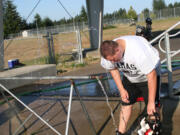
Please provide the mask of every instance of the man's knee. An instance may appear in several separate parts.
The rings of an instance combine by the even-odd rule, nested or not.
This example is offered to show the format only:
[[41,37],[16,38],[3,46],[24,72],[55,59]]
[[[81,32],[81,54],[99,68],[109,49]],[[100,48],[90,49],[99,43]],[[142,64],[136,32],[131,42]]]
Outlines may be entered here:
[[132,109],[132,105],[122,105],[121,108],[123,110],[131,110]]

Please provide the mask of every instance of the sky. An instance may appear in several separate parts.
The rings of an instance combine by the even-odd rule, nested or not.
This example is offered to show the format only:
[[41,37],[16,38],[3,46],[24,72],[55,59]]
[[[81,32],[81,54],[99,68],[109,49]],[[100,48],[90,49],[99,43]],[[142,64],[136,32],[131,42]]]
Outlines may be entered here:
[[[33,19],[36,13],[40,14],[43,20],[43,18],[48,17],[52,20],[59,20],[65,17],[67,19],[71,17],[65,12],[65,11],[61,5],[59,4],[58,0],[41,0],[37,7],[36,8],[33,12],[29,18],[28,15],[29,17],[29,15],[32,10],[38,2],[40,0],[13,0],[13,4],[17,7],[17,11],[19,12],[20,16],[24,18],[25,19],[28,17],[28,18],[27,22],[31,22]],[[119,10],[121,8],[125,8],[127,12],[129,9],[131,5],[135,11],[139,14],[143,9],[147,8],[151,10],[152,10],[152,1],[154,0],[104,0],[104,14]],[[80,13],[81,8],[82,6],[86,7],[86,0],[60,0],[60,1],[64,6],[70,14],[73,17]],[[166,5],[170,4],[170,3],[174,4],[176,2],[180,2],[180,0],[165,0]]]

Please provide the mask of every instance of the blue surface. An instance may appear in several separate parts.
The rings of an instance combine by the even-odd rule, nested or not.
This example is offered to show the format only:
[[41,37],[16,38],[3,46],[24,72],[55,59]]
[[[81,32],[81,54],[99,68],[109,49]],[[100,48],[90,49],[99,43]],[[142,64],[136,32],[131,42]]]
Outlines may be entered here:
[[15,61],[11,60],[8,60],[8,67],[10,68],[14,68],[15,66]]
[[19,64],[19,59],[15,59],[11,60],[8,60],[8,66],[10,69],[15,67],[15,66]]

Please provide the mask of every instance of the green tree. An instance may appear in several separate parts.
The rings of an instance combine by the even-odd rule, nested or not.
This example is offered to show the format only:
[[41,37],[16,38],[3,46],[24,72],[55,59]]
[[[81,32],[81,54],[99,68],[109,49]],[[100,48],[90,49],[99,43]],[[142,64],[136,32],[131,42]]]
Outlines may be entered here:
[[[37,13],[34,17],[34,21],[33,22],[35,27],[36,27],[39,26],[37,27],[42,27],[43,26],[42,21],[42,20],[39,14]],[[38,26],[36,26],[36,25],[37,25]]]
[[[73,18],[68,19],[66,20],[67,24],[69,23],[73,23]],[[74,19],[75,19],[75,18],[74,17]]]
[[168,8],[173,8],[174,7],[172,3],[171,2],[168,6]]
[[160,10],[166,8],[166,4],[165,4],[164,0],[153,0],[153,10],[155,11],[156,10]]
[[25,19],[22,19],[21,22],[20,26],[20,30],[24,30],[28,29],[28,25]]
[[80,19],[81,21],[85,21],[86,22],[88,18],[87,15],[87,13],[84,6],[81,7],[80,15]]
[[4,37],[7,38],[8,34],[15,33],[16,33],[20,32],[21,28],[20,29],[21,25],[22,21],[21,22],[21,17],[20,17],[18,12],[16,11],[16,7],[17,6],[13,5],[12,1],[8,0],[4,3],[4,12],[3,21],[4,25],[3,23],[4,27]]
[[115,15],[119,18],[127,18],[127,14],[125,9],[120,8],[117,12],[117,15]]
[[112,19],[113,15],[108,13],[107,12],[104,16],[104,19]]
[[[80,22],[81,20],[81,16],[80,15],[76,15],[74,18],[75,23],[76,22]],[[72,22],[71,21],[71,23],[72,23]]]
[[180,2],[175,2],[174,5],[174,7],[180,7]]
[[58,20],[58,24],[66,24],[67,21],[66,21],[65,17],[63,18],[59,21]]
[[142,11],[144,15],[144,18],[150,17],[150,12],[148,8],[146,8]]
[[44,27],[53,26],[54,25],[52,20],[48,17],[44,18],[42,22],[44,23],[42,23]]
[[135,10],[134,10],[132,6],[131,5],[129,10],[128,11],[127,16],[130,20],[131,19],[137,20],[137,14]]

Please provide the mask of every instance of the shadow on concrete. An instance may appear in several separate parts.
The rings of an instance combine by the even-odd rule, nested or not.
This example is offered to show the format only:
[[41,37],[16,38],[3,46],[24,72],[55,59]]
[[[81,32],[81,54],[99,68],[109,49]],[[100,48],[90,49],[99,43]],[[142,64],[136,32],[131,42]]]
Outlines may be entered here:
[[[162,83],[161,86],[161,92],[162,90],[164,94],[162,95],[167,95],[163,97],[165,98],[161,98],[161,106],[162,114],[161,112],[162,129],[162,135],[171,135],[173,130],[173,125],[175,125],[175,123],[172,123],[176,121],[173,121],[173,117],[174,113],[175,112],[179,104],[179,99],[172,99],[168,97],[168,84],[166,83]],[[129,134],[133,135],[131,134],[137,133],[137,131],[140,127],[140,121],[142,118],[146,113],[146,109],[145,107],[141,114],[137,117],[131,126],[128,131],[128,135]]]
[[165,135],[171,135],[173,128],[174,123],[173,122],[172,117],[173,119],[173,115],[179,103],[179,100],[167,99],[163,99],[162,102],[162,118],[163,116],[162,123],[162,134]]
[[[45,124],[41,126],[38,130],[38,131],[33,133],[34,135],[37,134],[44,132],[46,132],[44,131],[51,129],[49,127],[45,128],[44,129],[45,125]],[[65,114],[67,115],[67,109],[66,111],[67,105],[66,107],[60,98],[58,101],[57,99],[57,103],[61,103],[60,104],[62,107]],[[70,117],[70,123],[74,133],[74,135],[78,135],[77,131],[74,125],[72,120],[71,119]],[[59,111],[54,115],[52,116],[54,117],[49,118],[49,121],[47,122],[51,122],[54,118],[55,119],[57,115],[59,115],[60,112]],[[62,124],[62,122],[60,123],[56,123],[58,124],[53,125],[53,127],[59,126],[59,125],[67,123],[66,122],[65,120]]]
[[[105,121],[97,132],[97,135],[101,135],[101,134],[103,130],[106,126],[108,123],[110,119],[111,121],[112,117],[110,113],[108,117],[107,117]],[[114,114],[117,109],[119,108],[121,101],[119,101],[115,108],[114,108],[112,113]]]
[[[15,116],[17,116],[18,120],[18,122],[19,120],[21,124],[23,122],[19,119],[17,114],[23,110],[24,108],[24,106],[17,101],[15,100],[11,102],[10,103],[9,108],[4,111],[0,113],[0,125],[1,125]],[[38,97],[31,97],[33,98],[29,98],[28,100],[29,101],[25,103],[27,104],[33,102],[33,101],[38,99]]]
[[[173,122],[173,116],[175,111],[179,104],[179,99],[174,99],[166,97],[166,98],[161,99],[162,107],[162,134],[165,135],[171,135],[173,130],[173,125],[175,125],[174,121],[175,122],[174,120]],[[162,85],[162,89],[168,89],[168,85],[167,83],[163,83]],[[167,91],[169,90],[164,90]]]

